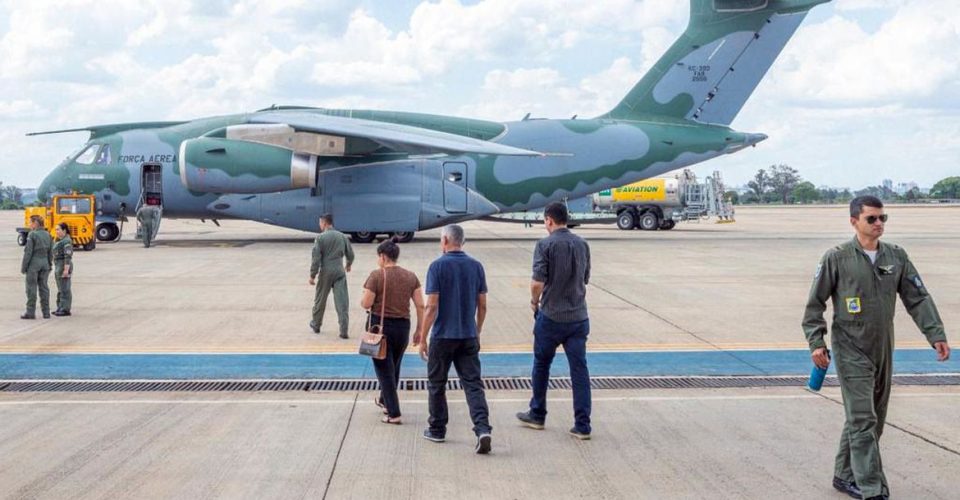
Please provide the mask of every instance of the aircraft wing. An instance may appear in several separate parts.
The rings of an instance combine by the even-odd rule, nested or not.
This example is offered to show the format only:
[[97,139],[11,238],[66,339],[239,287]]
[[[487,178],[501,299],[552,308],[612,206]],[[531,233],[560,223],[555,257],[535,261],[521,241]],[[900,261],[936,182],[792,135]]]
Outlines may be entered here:
[[461,154],[466,153],[511,156],[545,156],[543,153],[419,127],[361,119],[306,113],[276,112],[257,113],[249,119],[249,123],[270,124],[284,124],[296,130],[356,138],[368,139],[390,149],[418,154]]

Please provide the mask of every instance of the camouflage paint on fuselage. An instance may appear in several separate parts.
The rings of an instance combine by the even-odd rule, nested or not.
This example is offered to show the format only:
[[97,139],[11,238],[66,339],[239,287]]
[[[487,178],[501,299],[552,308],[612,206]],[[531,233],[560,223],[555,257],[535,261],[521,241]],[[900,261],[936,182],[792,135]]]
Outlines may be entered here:
[[[767,136],[737,132],[728,126],[809,10],[825,0],[691,0],[691,19],[686,31],[612,111],[586,120],[526,120],[507,123],[407,112],[274,107],[255,112],[180,122],[105,125],[91,128],[91,144],[110,145],[109,162],[80,165],[71,157],[48,175],[37,192],[42,201],[58,190],[97,194],[104,220],[133,214],[141,197],[141,171],[144,164],[161,165],[165,218],[240,218],[312,231],[318,214],[332,211],[343,231],[415,231],[504,211],[535,209],[555,200],[577,198],[651,177],[754,145]],[[408,126],[534,152],[543,156],[464,153],[425,154],[420,148],[362,136],[348,137],[345,155],[314,157],[316,186],[304,190],[297,183],[277,193],[287,174],[276,158],[288,158],[261,148],[231,148],[254,155],[243,162],[211,161],[196,166],[181,158],[181,145],[198,137],[227,138],[226,127],[245,125],[268,127],[286,113],[322,123],[322,117]],[[239,192],[190,191],[188,178],[195,179],[218,179],[208,184]],[[204,155],[230,154],[213,140],[201,143]],[[260,158],[272,165],[256,165]],[[192,169],[188,177],[180,168]]]

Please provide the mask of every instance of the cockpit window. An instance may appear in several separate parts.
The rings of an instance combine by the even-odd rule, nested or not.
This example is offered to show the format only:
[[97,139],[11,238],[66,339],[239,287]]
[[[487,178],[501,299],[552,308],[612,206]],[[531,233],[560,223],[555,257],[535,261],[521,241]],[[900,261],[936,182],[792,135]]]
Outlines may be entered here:
[[74,162],[78,164],[88,165],[93,163],[96,158],[101,145],[97,144],[89,146],[74,159]]
[[88,198],[62,198],[58,200],[58,205],[57,209],[59,214],[86,214],[91,212],[90,199]]
[[111,150],[109,144],[105,144],[100,150],[96,157],[96,164],[107,164],[111,163]]

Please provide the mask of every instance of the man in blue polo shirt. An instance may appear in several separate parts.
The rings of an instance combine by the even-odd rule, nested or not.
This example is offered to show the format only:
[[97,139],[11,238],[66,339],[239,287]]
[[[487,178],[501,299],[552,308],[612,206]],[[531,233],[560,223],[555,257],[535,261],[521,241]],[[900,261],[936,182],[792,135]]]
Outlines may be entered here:
[[[455,366],[464,391],[477,438],[475,450],[477,454],[488,454],[491,449],[491,427],[488,421],[488,408],[482,383],[478,336],[482,330],[486,311],[486,298],[487,288],[484,269],[480,263],[463,252],[464,232],[460,225],[449,225],[443,228],[441,239],[442,256],[430,264],[426,280],[427,305],[421,333],[420,355],[428,362],[429,428],[424,431],[423,437],[434,442],[444,442],[448,417],[448,410],[445,392],[451,363]],[[426,341],[427,332],[431,332],[429,346]]]

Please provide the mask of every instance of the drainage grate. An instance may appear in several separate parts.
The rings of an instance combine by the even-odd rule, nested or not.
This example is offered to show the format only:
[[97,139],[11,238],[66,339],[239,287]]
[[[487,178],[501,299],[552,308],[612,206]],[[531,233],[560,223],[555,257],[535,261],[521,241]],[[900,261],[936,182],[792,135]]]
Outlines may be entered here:
[[[54,380],[36,381],[0,381],[0,392],[237,392],[288,392],[293,391],[316,392],[367,391],[378,390],[380,384],[375,380],[326,379],[322,380],[239,380],[181,381],[134,381],[120,380],[58,381]],[[616,389],[744,388],[765,387],[803,387],[808,378],[799,376],[720,376],[716,377],[595,377],[591,379],[591,387],[597,390]],[[960,374],[939,375],[895,375],[892,380],[895,385],[938,386],[943,385],[960,385]],[[531,379],[527,377],[511,377],[507,378],[487,378],[483,380],[485,388],[491,390],[531,390]],[[428,383],[426,379],[401,379],[399,386],[401,391],[426,391]],[[549,389],[571,389],[571,380],[567,378],[552,378],[549,382]],[[461,390],[459,380],[454,379],[447,382],[447,390]],[[837,378],[829,375],[824,383],[828,386],[838,386]]]

